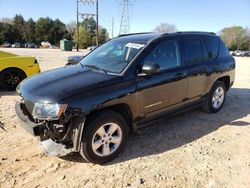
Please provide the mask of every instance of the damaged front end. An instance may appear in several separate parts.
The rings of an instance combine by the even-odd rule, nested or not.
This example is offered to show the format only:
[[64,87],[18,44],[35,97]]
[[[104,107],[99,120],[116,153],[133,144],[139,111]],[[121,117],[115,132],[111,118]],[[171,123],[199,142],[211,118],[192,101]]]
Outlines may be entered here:
[[[32,113],[29,107],[31,106],[28,102],[24,101],[22,102],[17,102],[15,106],[16,112],[21,122],[21,124],[29,133],[38,138],[43,149],[45,153],[51,156],[64,156],[72,152],[78,152],[80,148],[81,137],[83,130],[84,126],[85,118],[80,115],[79,110],[70,110],[69,109],[70,113],[65,113],[66,108],[63,105],[63,109],[56,106],[57,111],[51,111],[47,115],[44,109],[49,110],[48,104],[47,106],[43,106],[40,104],[34,104],[32,107]],[[54,108],[51,104],[51,109]]]

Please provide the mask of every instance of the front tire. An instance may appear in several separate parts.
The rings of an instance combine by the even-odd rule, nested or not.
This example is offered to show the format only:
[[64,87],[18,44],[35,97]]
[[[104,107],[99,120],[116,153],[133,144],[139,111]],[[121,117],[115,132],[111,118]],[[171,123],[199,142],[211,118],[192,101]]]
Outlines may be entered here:
[[203,106],[203,110],[205,110],[207,112],[214,113],[218,113],[216,112],[220,111],[223,106],[226,99],[226,88],[224,83],[220,81],[216,81],[214,84],[207,97],[204,105]]
[[115,112],[111,111],[104,111],[97,114],[89,120],[88,121],[84,130],[81,144],[80,153],[83,157],[85,159],[90,162],[94,163],[101,164],[108,162],[112,160],[120,154],[124,149],[128,134],[128,126],[125,121],[123,117],[119,114]]

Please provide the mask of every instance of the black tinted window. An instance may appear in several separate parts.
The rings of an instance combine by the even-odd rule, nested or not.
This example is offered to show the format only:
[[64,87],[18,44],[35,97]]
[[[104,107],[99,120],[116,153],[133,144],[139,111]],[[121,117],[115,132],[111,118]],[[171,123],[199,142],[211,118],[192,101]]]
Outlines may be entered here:
[[184,40],[183,43],[184,48],[185,52],[185,57],[187,65],[188,64],[193,64],[201,62],[203,59],[203,55],[201,41],[197,39],[190,39],[188,40]]
[[217,57],[219,50],[219,46],[220,46],[219,44],[220,42],[218,38],[216,37],[211,37],[207,39],[208,52],[209,54],[209,59],[213,59]]
[[225,57],[230,56],[230,54],[228,48],[227,48],[222,40],[220,40],[220,49],[219,56],[221,57]]
[[178,42],[173,40],[170,40],[163,42],[156,46],[149,54],[145,59],[144,62],[154,62],[159,64],[161,70],[167,69],[179,66],[181,65],[179,49],[178,44]]

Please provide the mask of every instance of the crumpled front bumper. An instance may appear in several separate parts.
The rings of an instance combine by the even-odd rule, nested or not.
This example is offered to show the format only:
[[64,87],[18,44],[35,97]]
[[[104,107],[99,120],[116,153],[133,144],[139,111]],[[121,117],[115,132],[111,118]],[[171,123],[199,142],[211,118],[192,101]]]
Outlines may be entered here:
[[24,114],[22,107],[23,104],[19,102],[16,102],[15,107],[16,112],[20,123],[23,128],[32,135],[36,137],[36,136],[39,137],[40,144],[44,152],[45,153],[50,156],[64,156],[72,152],[70,149],[66,149],[66,146],[62,144],[58,143],[57,143],[51,139],[44,140],[40,140],[41,131],[46,125],[44,122],[42,123],[37,124],[31,121],[28,116]]
[[23,113],[22,106],[23,104],[19,102],[16,102],[15,107],[16,113],[18,117],[20,123],[23,128],[32,135],[35,136],[39,136],[40,134],[40,127],[44,127],[45,125],[45,123],[41,123],[37,124],[31,121],[28,116]]

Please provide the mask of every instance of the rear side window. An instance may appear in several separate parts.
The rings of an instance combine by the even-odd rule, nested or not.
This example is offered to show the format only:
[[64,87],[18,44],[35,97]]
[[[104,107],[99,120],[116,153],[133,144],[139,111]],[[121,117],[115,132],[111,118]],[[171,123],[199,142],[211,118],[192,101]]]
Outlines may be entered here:
[[207,43],[208,51],[209,59],[213,59],[217,57],[218,55],[220,43],[220,41],[218,37],[211,37],[207,39]]
[[222,40],[220,40],[220,46],[219,57],[225,57],[230,56],[229,50],[228,49]]
[[185,53],[185,56],[186,64],[196,64],[202,62],[204,58],[203,56],[202,45],[200,40],[198,39],[188,39],[183,41],[183,45]]

